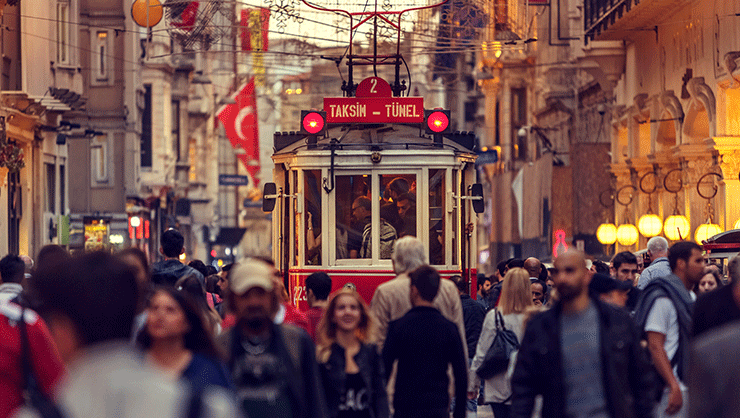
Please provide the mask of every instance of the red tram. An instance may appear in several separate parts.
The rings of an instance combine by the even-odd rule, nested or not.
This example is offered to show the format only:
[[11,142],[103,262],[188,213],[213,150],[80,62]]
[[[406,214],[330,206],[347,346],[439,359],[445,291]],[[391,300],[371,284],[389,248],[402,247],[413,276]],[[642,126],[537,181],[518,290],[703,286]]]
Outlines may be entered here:
[[[482,188],[476,183],[475,140],[473,134],[448,132],[449,113],[444,111],[424,111],[422,98],[391,97],[388,83],[379,78],[372,77],[359,84],[357,97],[326,98],[324,108],[329,114],[319,111],[303,111],[301,133],[275,133],[274,182],[265,185],[264,210],[273,212],[273,258],[289,284],[288,288],[295,306],[306,309],[305,277],[316,271],[325,271],[332,277],[334,290],[352,282],[368,303],[377,285],[396,276],[390,258],[394,240],[406,235],[416,236],[424,242],[430,263],[445,277],[461,274],[475,290],[477,258],[476,215],[483,211]],[[352,104],[366,104],[364,108],[353,108],[351,116],[329,106],[341,106],[343,101]],[[388,94],[372,94],[387,89]]]

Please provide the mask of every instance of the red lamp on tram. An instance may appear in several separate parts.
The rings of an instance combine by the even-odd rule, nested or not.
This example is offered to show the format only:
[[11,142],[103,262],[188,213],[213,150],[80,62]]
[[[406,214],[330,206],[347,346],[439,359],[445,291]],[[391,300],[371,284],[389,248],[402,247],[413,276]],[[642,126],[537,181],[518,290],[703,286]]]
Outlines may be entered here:
[[428,134],[442,134],[451,132],[450,121],[450,111],[441,109],[428,110],[425,109],[425,132]]
[[313,110],[307,111],[301,111],[301,133],[308,135],[323,135],[326,131],[326,112]]

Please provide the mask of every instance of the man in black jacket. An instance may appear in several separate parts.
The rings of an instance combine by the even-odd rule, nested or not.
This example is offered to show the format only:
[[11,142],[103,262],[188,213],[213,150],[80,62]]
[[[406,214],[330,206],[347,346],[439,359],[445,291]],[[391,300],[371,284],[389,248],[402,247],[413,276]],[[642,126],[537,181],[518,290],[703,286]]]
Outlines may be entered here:
[[640,334],[626,313],[589,297],[588,288],[590,278],[583,253],[570,250],[556,259],[554,281],[560,300],[554,307],[533,317],[527,326],[512,379],[513,399],[511,417],[531,417],[536,395],[543,395],[542,417],[594,417],[633,418],[652,416],[653,402],[651,397],[653,381],[645,351],[640,347]]
[[[456,399],[467,399],[467,366],[461,337],[455,324],[447,319],[436,309],[432,303],[439,289],[440,277],[435,268],[423,265],[410,273],[410,298],[413,308],[402,317],[389,323],[387,337],[383,349],[383,359],[385,364],[386,378],[390,375],[394,361],[398,359],[398,367],[393,405],[395,410],[394,418],[449,418],[448,366],[452,365],[454,377]],[[457,402],[453,414],[453,418],[464,418],[466,414],[465,402]]]
[[[456,275],[449,278],[456,286],[460,295],[463,314],[463,320],[465,327],[465,332],[468,356],[468,365],[470,365],[475,354],[482,327],[486,314],[484,307],[479,303],[471,298],[469,294],[469,285],[461,276]],[[477,399],[468,399],[466,407],[469,412],[477,412]]]
[[179,256],[185,252],[184,243],[184,238],[180,232],[171,228],[164,232],[160,240],[160,253],[164,256],[164,260],[156,263],[152,267],[152,283],[159,285],[173,286],[181,278],[192,273],[205,287],[205,280],[203,275],[197,270],[180,262]]

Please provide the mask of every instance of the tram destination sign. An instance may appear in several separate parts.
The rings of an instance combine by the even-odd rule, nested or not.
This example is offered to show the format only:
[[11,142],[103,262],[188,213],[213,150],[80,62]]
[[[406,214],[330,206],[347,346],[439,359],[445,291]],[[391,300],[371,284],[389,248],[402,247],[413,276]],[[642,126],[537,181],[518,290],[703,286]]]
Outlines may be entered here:
[[423,97],[338,97],[336,98],[324,98],[324,109],[326,113],[327,123],[423,123],[424,119]]

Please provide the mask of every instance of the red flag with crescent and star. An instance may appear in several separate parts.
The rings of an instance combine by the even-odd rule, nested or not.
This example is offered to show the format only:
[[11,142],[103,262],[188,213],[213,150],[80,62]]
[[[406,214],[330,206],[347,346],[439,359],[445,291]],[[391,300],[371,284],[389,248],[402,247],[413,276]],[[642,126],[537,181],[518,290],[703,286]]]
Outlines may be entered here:
[[255,176],[260,171],[258,123],[254,76],[234,97],[236,103],[226,105],[218,111],[217,116],[223,125],[228,138],[235,150],[244,149],[244,154],[237,154],[239,159],[244,165],[254,185],[259,184]]

